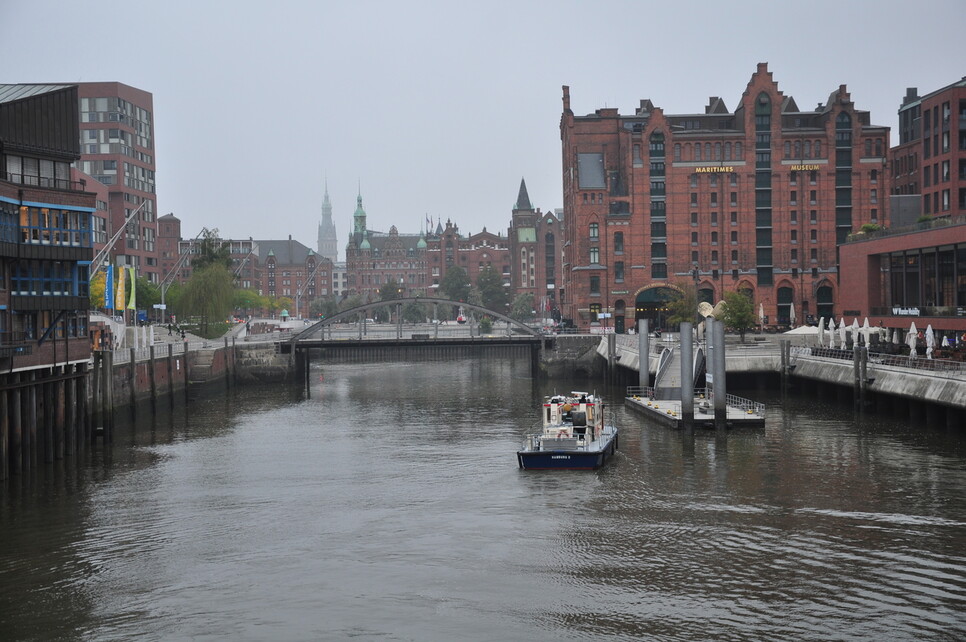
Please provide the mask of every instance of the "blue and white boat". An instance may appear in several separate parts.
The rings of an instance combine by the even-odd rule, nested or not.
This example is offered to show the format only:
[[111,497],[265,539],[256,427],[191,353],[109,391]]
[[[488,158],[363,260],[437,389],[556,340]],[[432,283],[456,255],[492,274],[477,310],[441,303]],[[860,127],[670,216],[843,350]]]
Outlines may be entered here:
[[528,435],[522,449],[517,452],[520,469],[598,469],[614,454],[618,446],[618,431],[616,425],[606,423],[603,401],[594,394],[574,390],[568,395],[553,395],[544,401],[541,408],[541,427],[539,431]]

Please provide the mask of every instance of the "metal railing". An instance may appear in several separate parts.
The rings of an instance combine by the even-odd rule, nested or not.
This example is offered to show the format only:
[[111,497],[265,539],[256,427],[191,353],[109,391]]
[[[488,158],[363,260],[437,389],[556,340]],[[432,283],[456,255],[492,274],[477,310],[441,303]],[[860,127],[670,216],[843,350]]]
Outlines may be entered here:
[[[909,355],[897,355],[869,352],[868,357],[868,363],[872,366],[887,366],[938,373],[966,376],[966,363],[942,359],[930,359],[919,356],[913,357]],[[852,361],[854,357],[853,351],[849,350],[829,348],[793,346],[790,350],[791,356],[795,358],[820,358]]]

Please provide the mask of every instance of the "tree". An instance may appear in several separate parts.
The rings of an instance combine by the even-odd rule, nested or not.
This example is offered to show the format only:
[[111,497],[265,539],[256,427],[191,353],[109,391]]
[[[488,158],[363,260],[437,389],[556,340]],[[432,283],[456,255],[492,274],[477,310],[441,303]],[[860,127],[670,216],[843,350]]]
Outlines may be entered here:
[[531,320],[533,316],[534,295],[530,293],[516,295],[512,303],[509,316],[515,320],[523,322]]
[[756,325],[756,319],[753,304],[749,296],[741,292],[730,291],[725,293],[724,298],[724,314],[722,320],[727,328],[728,327],[739,332],[741,341],[743,344],[746,331]]
[[338,307],[340,311],[344,311],[363,305],[364,301],[361,295],[355,294],[347,297],[340,302]]
[[465,270],[459,266],[449,267],[440,285],[440,289],[443,294],[450,299],[458,301],[467,301],[471,285],[469,278]]
[[389,281],[380,287],[379,294],[380,300],[385,301],[395,300],[401,298],[404,293],[404,285],[400,283]]
[[680,280],[675,284],[679,290],[679,296],[673,299],[668,302],[668,323],[674,325],[678,325],[683,322],[689,322],[693,323],[697,317],[697,309],[698,305],[696,285],[692,281]]
[[230,271],[232,267],[232,261],[229,244],[219,238],[217,229],[204,228],[200,234],[202,238],[197,245],[199,251],[191,259],[192,271],[201,270],[211,265],[220,264]]
[[505,310],[507,299],[506,289],[503,284],[502,276],[490,266],[486,266],[478,275],[476,284],[480,293],[482,306],[501,313]]
[[213,264],[201,270],[194,270],[191,277],[185,285],[179,301],[179,308],[183,315],[200,317],[199,329],[202,336],[207,336],[209,324],[213,321],[219,321],[226,318],[232,312],[234,293],[233,276],[227,267],[221,264]]
[[310,314],[318,317],[325,318],[333,316],[339,312],[339,306],[334,295],[314,299],[310,306]]
[[410,301],[403,308],[402,313],[403,321],[411,323],[419,323],[424,322],[429,315],[427,311],[426,306],[422,303]]

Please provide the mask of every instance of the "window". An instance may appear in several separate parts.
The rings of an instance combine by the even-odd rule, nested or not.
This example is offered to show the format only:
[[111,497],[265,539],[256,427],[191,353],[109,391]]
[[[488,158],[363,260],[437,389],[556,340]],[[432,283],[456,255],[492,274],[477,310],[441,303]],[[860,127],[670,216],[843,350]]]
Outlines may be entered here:
[[691,259],[692,263],[696,266],[699,260],[699,253],[696,251],[692,251],[691,255]]
[[796,190],[792,190],[790,196],[790,204],[792,205],[796,205],[797,203],[797,192]]
[[791,171],[790,176],[790,185],[797,185],[797,171]]
[[589,238],[593,240],[599,239],[599,223],[591,223],[589,226]]
[[623,232],[616,232],[614,235],[614,252],[617,254],[622,254],[624,250],[624,237]]
[[711,225],[715,227],[718,225],[718,212],[716,211],[712,211],[710,215],[710,217]]
[[813,247],[810,251],[810,259],[811,263],[817,263],[817,249]]
[[810,185],[816,185],[817,183],[817,171],[812,170],[814,171],[810,171],[809,181]]
[[877,203],[877,189],[871,189],[870,192],[870,202],[873,203]]
[[713,245],[717,245],[718,243],[718,232],[714,230],[711,234],[711,244]]
[[810,224],[814,224],[813,225],[817,223],[817,210],[810,210]]
[[698,222],[698,216],[697,212],[691,212],[691,225],[693,226],[697,226]]
[[600,277],[596,275],[589,277],[589,291],[590,295],[595,296],[600,296]]
[[797,248],[793,248],[790,252],[791,263],[796,264],[797,264],[798,260],[798,250]]
[[870,182],[874,184],[877,183],[878,175],[878,171],[874,169],[870,171]]
[[738,263],[738,251],[736,250],[732,250],[731,255],[731,261],[733,265],[737,265]]
[[713,264],[717,264],[718,262],[719,255],[717,250],[712,250],[711,255],[711,263]]
[[732,226],[736,226],[738,222],[737,217],[737,211],[732,211],[730,214],[730,218],[731,224]]
[[738,232],[736,231],[732,231],[730,236],[731,242],[731,244],[736,245],[738,242]]
[[712,192],[710,195],[710,205],[713,207],[717,207],[718,203],[718,196],[717,192]]
[[791,230],[790,235],[790,239],[792,244],[797,244],[797,230]]
[[698,175],[693,173],[690,177],[690,186],[693,190],[694,189],[698,187]]
[[817,191],[815,190],[811,190],[810,193],[809,199],[810,205],[816,205],[817,203]]
[[718,183],[718,178],[717,174],[711,174],[709,178],[711,187],[717,187]]
[[599,263],[599,248],[595,247],[591,247],[589,251],[590,264],[594,265]]
[[797,210],[791,210],[790,213],[790,223],[795,224],[797,223]]
[[673,151],[673,161],[677,162],[681,161],[681,143],[675,143]]
[[614,268],[615,282],[621,283],[624,282],[624,261],[616,261],[614,264]]
[[697,246],[698,244],[698,233],[696,232],[692,232],[691,235],[691,245],[693,246]]
[[738,183],[738,175],[735,173],[731,173],[730,176],[730,186],[733,187],[737,187]]
[[651,275],[653,279],[667,279],[667,265],[664,263],[652,263],[652,273]]
[[696,192],[691,192],[690,195],[690,203],[691,207],[697,207],[698,205],[698,196]]
[[813,243],[817,243],[817,230],[813,229],[811,230],[810,231],[810,242]]

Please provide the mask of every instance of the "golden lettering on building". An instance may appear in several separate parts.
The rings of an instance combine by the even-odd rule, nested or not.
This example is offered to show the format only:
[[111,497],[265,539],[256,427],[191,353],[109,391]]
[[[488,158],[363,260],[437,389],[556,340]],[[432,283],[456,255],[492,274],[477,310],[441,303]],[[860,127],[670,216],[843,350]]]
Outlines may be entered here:
[[821,165],[792,165],[791,168],[792,171],[815,171],[821,169]]
[[731,166],[712,166],[708,167],[699,167],[695,168],[695,173],[730,173],[734,172],[734,168]]

